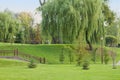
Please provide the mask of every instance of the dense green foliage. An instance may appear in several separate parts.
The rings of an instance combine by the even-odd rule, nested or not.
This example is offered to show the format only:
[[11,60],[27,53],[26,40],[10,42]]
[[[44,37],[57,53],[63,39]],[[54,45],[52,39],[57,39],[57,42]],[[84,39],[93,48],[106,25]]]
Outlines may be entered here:
[[108,63],[110,59],[110,53],[109,55],[107,49],[104,49],[104,63],[107,64],[108,64]]
[[[77,41],[75,40],[80,38],[78,37],[82,35],[84,36],[82,40],[89,44],[90,49],[92,49],[91,43],[99,42],[100,38],[100,37],[104,37],[105,34],[103,24],[105,21],[112,24],[112,23],[114,20],[114,14],[110,9],[107,3],[104,2],[104,0],[61,0],[39,0],[41,7],[40,5],[40,9],[42,13],[42,25],[36,24],[36,26],[33,25],[34,21],[33,17],[30,13],[24,12],[18,13],[14,13],[6,9],[5,11],[1,12],[0,13],[0,41],[3,42],[8,42],[15,43],[13,42],[20,43],[51,43],[49,42],[56,43],[73,43]],[[41,29],[40,30],[40,25],[43,28]],[[42,35],[41,33],[42,31]]]
[[0,12],[0,42],[4,42],[15,43],[13,42],[18,43],[40,43],[41,39],[40,41],[41,38],[40,37],[40,26],[38,23],[37,25],[32,23],[34,22],[33,18],[30,13],[24,12],[18,13],[14,13],[10,11],[7,9],[2,12]]
[[[102,0],[48,0],[42,7],[41,9],[42,13],[42,19],[43,17],[42,24],[42,29],[43,35],[47,36],[48,37],[44,39],[52,39],[52,43],[73,43],[81,34],[84,35],[83,40],[84,40],[89,44],[91,45],[92,42],[97,42],[104,33],[104,26],[103,28],[104,17],[102,11]],[[52,38],[49,38],[50,37]]]
[[105,42],[106,40],[106,45],[109,46],[117,46],[117,38],[115,36],[109,35],[107,37],[106,35]]
[[107,24],[108,26],[109,24],[109,26],[113,24],[115,19],[115,14],[109,7],[107,3],[104,3],[103,6],[104,10],[103,11],[104,17],[105,15],[105,20]]
[[106,29],[106,35],[110,35],[113,36],[118,37],[119,29],[117,23],[112,24],[111,26],[107,26]]
[[60,55],[59,56],[59,61],[62,63],[64,63],[65,55],[64,57],[63,48],[62,51]]
[[74,63],[74,54],[73,53],[69,51],[68,54],[70,65],[73,61]]
[[30,40],[31,36],[30,33],[31,35],[33,31],[31,27],[32,27],[32,20],[33,20],[30,14],[25,12],[20,12],[22,13],[19,13],[17,18],[20,20],[20,24],[21,24],[19,31],[19,36],[18,41],[19,39],[21,40],[17,42],[25,43],[29,43],[31,39]]
[[36,68],[37,66],[37,64],[33,61],[35,60],[30,60],[30,63],[28,64],[28,68]]
[[14,41],[14,37],[17,32],[17,28],[19,28],[19,24],[17,18],[15,18],[15,15],[11,12],[8,10],[3,11],[5,12],[0,12],[0,41],[9,42],[13,43]]
[[117,28],[117,35],[118,43],[120,43],[120,17],[119,19],[118,17],[116,26]]
[[85,60],[83,62],[82,68],[83,66],[83,70],[88,70],[89,68],[89,61]]

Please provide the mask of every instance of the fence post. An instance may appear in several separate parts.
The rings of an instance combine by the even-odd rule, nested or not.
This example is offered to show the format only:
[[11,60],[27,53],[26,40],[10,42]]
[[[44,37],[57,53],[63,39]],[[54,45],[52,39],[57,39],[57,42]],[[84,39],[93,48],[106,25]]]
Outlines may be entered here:
[[16,50],[16,54],[18,57],[18,47]]
[[16,56],[16,50],[14,50],[14,56]]
[[42,62],[42,60],[40,56],[39,61],[41,64]]
[[43,64],[47,63],[46,62],[45,56],[43,59]]
[[3,56],[5,56],[5,53],[4,55],[5,51],[3,51]]

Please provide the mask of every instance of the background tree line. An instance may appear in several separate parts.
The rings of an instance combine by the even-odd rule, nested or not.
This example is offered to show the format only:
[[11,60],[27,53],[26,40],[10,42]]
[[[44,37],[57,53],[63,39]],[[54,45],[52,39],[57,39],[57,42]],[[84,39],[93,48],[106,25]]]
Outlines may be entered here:
[[[33,28],[34,20],[30,13],[24,12],[18,13],[14,13],[10,11],[7,9],[2,12],[0,12],[0,41],[3,42],[9,42],[14,43],[12,42],[21,43],[46,43],[51,43],[55,44],[57,43],[62,44],[60,43],[66,44],[70,44],[75,42],[81,37],[79,36],[84,36],[82,40],[88,44],[91,50],[92,48],[92,44],[94,43],[98,43],[100,42],[100,38],[103,37],[104,37],[105,40],[106,35],[111,35],[119,37],[118,36],[118,31],[116,34],[116,25],[120,22],[118,21],[117,20],[118,23],[115,22],[115,15],[110,9],[107,2],[109,1],[107,0],[39,0],[40,4],[40,6],[38,9],[42,14],[42,23],[40,24],[36,24]],[[109,31],[112,29],[115,29],[111,32]],[[104,22],[107,26],[106,28],[104,24]]]
[[24,12],[18,13],[14,13],[7,9],[2,12],[0,12],[0,42],[6,42],[15,43],[13,42],[18,43],[41,43],[40,32],[40,24],[35,24],[35,26],[32,25],[34,25],[34,21],[33,17],[30,13]]

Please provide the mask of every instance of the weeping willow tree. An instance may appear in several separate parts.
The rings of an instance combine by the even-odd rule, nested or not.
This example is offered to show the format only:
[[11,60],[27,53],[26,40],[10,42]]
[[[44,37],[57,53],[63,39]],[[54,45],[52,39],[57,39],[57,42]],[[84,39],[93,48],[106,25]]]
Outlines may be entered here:
[[86,7],[88,8],[87,12],[87,16],[86,14],[88,21],[88,23],[85,30],[86,41],[89,45],[91,51],[92,49],[92,45],[91,44],[96,42],[100,42],[98,41],[102,38],[100,37],[104,37],[105,32],[104,31],[104,27],[103,22],[104,24],[104,19],[103,10],[104,10],[102,6],[103,5],[103,1],[101,0],[85,0],[86,2]]
[[103,10],[102,6],[103,2],[102,0],[48,0],[42,7],[41,9],[42,13],[42,31],[43,35],[47,36],[51,36],[52,38],[52,42],[55,43],[74,43],[74,42],[80,35],[82,33],[84,39],[89,45],[92,50],[92,48],[91,43],[95,42],[99,42],[97,41],[101,39],[99,38],[104,35],[104,29],[103,25],[104,17],[102,12]]
[[19,25],[17,22],[17,20],[12,12],[6,9],[4,12],[0,12],[0,41],[5,42],[12,42],[10,43],[14,42],[14,38],[15,38],[17,31],[18,26],[19,28],[18,24]]

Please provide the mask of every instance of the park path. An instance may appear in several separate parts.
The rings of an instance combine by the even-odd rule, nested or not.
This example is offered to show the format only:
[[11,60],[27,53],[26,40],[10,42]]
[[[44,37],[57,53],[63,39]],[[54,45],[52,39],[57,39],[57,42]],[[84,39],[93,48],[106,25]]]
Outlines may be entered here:
[[15,56],[0,56],[1,59],[11,59],[24,61],[29,62],[29,60],[25,59]]

